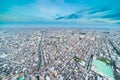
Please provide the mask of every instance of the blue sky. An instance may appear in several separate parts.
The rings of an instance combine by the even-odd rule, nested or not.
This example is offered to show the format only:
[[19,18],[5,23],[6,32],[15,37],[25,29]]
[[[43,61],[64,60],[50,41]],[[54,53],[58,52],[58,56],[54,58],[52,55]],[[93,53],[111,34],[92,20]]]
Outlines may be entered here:
[[120,0],[0,0],[0,22],[27,22],[29,23],[34,22],[38,22],[42,23],[47,22],[62,22],[66,23],[71,22],[79,23],[101,24],[120,24],[120,8],[119,3],[120,5]]

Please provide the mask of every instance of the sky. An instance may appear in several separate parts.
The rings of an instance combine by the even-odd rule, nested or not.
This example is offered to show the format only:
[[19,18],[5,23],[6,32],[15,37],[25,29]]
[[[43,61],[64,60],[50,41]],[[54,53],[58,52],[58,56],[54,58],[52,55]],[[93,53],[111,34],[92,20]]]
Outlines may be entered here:
[[70,22],[80,24],[80,23],[85,24],[120,24],[120,8],[119,3],[120,5],[120,0],[0,0],[0,23],[9,23],[7,22],[13,23],[18,22],[29,23],[38,23],[42,24],[54,23],[61,23],[61,22],[65,24],[72,23]]

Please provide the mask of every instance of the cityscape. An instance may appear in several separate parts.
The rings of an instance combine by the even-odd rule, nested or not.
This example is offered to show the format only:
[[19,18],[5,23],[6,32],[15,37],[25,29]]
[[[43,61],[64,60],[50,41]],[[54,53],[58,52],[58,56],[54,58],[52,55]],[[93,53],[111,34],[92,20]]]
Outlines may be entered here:
[[0,30],[0,80],[119,80],[120,78],[120,31],[118,30],[107,30],[87,29],[82,29],[76,28],[78,29],[70,28],[66,29],[62,28],[58,29],[58,28],[51,29],[53,28],[42,29],[40,28],[36,29],[32,29],[28,28],[30,29],[12,30]]
[[0,80],[120,80],[120,0],[0,0]]

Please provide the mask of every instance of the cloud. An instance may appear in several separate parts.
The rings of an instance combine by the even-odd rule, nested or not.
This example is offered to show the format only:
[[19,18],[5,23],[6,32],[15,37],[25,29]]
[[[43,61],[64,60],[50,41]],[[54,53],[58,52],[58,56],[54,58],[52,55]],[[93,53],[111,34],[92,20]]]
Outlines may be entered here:
[[[90,18],[95,17],[96,13],[103,12],[111,10],[107,8],[103,9],[105,8],[100,9],[92,8],[90,9],[86,9],[80,10],[76,12],[66,16],[62,16],[55,19],[57,20],[64,19],[68,20],[66,19],[79,19],[85,17],[86,18]],[[93,16],[93,14],[94,14],[94,15]],[[97,14],[97,16],[98,16],[98,15]]]
[[120,24],[120,22],[116,22],[116,24]]
[[89,14],[94,14],[100,12],[104,12],[109,11],[113,8],[107,7],[103,8],[98,8],[100,9],[92,8],[89,12]]
[[59,17],[54,20],[67,19],[65,20],[74,19],[78,19],[83,17],[81,16],[76,14],[72,14],[64,17]]
[[66,17],[59,17],[54,20],[57,20],[64,19]]
[[[21,20],[21,21],[30,20],[36,21],[45,19],[53,21],[59,21],[63,20],[63,22],[65,21],[72,22],[70,21],[82,22],[95,23],[93,22],[100,23],[115,23],[119,22],[120,18],[120,9],[119,9],[115,11],[116,8],[120,8],[117,2],[120,2],[120,1],[116,1],[116,2],[112,0],[102,0],[98,1],[94,0],[88,1],[90,0],[22,0],[18,1],[14,0],[2,0],[0,4],[0,21],[4,20],[12,20],[16,21]],[[115,4],[117,5],[113,5],[113,3]]]
[[104,23],[106,23],[113,24],[119,21],[120,20],[120,16],[118,15],[120,15],[120,11],[118,10],[117,12],[116,9],[105,7],[107,8],[91,8],[80,10],[76,12],[66,16],[61,16],[55,19],[56,20],[71,20],[71,19],[75,21],[82,21],[84,18],[85,20],[83,21],[88,20],[91,20],[91,22]]
[[115,11],[112,13],[107,14],[102,16],[101,18],[108,18],[114,20],[120,20],[120,11],[118,10],[119,11]]
[[18,0],[20,1],[16,0],[1,0],[0,3],[0,13],[3,13],[9,11],[9,9],[13,6],[18,5],[16,6],[20,6],[23,5],[21,6],[32,3],[35,1],[33,0]]

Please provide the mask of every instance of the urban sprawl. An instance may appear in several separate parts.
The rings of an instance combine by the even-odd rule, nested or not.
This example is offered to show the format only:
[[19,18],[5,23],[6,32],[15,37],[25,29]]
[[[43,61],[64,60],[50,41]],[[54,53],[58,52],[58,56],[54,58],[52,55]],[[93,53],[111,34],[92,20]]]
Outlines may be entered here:
[[19,29],[15,30],[1,30],[0,33],[0,80],[120,80],[120,31],[114,30],[105,30],[85,29],[23,29],[17,30]]

